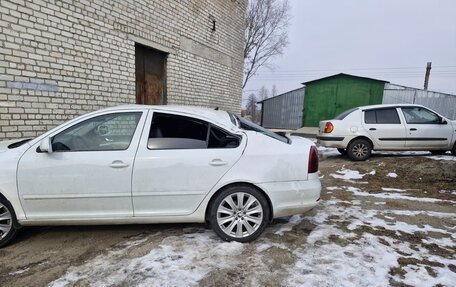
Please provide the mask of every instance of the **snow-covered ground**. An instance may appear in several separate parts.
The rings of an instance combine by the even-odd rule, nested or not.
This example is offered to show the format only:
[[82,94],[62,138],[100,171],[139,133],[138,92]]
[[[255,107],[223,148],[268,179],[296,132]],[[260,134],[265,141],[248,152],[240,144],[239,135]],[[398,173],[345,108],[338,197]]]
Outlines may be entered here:
[[[52,283],[51,286],[70,286],[76,283],[93,286],[112,286],[119,282],[137,286],[196,286],[200,280],[212,272],[222,269],[234,269],[243,262],[253,262],[249,267],[254,274],[263,274],[267,265],[259,263],[264,260],[262,254],[273,247],[290,251],[295,259],[293,263],[283,267],[282,274],[283,286],[388,286],[394,282],[417,286],[431,286],[438,284],[453,286],[456,279],[455,267],[456,229],[453,225],[444,229],[434,227],[428,224],[412,224],[401,220],[400,218],[423,216],[449,219],[456,223],[456,214],[421,210],[415,211],[367,208],[360,205],[365,196],[372,200],[384,199],[389,200],[418,200],[414,196],[403,197],[406,190],[393,188],[382,188],[382,192],[371,194],[356,187],[348,186],[327,187],[331,192],[352,194],[352,200],[342,199],[337,196],[332,196],[310,215],[290,217],[286,222],[270,226],[268,232],[284,238],[292,233],[296,227],[304,222],[311,222],[315,227],[299,245],[292,248],[287,242],[275,243],[265,238],[250,244],[231,243],[221,242],[211,231],[200,228],[185,229],[183,235],[166,237],[158,243],[153,243],[155,235],[141,236],[116,247],[113,251],[98,256],[82,265],[70,268],[66,274]],[[450,258],[435,254],[427,246],[435,244],[453,254]],[[401,235],[423,234],[421,242],[409,242],[403,239]],[[417,263],[400,265],[401,260],[406,260]],[[427,202],[436,202],[432,198],[419,198]],[[401,272],[396,274],[390,271],[401,267]],[[385,191],[395,194],[397,196],[385,196]],[[441,200],[447,204],[454,202]],[[254,277],[250,282],[255,282]],[[377,232],[384,230],[389,232]]]

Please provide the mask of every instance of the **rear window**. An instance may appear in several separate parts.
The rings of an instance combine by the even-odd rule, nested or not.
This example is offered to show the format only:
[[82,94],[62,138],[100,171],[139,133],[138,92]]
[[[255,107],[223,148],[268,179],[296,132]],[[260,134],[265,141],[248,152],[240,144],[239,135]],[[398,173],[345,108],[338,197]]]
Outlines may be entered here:
[[285,143],[290,143],[290,141],[288,137],[282,136],[269,130],[268,130],[241,117],[236,117],[239,123],[239,127],[242,129],[247,130],[258,132],[270,137]]
[[342,120],[347,117],[347,116],[359,108],[353,108],[351,109],[350,109],[340,114],[333,119],[338,120]]

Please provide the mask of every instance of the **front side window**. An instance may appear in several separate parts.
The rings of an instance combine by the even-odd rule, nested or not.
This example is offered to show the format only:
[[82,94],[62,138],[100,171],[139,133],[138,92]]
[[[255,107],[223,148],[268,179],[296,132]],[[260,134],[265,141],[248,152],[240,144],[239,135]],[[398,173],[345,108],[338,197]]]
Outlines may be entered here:
[[53,151],[59,152],[92,151],[102,151],[125,150],[129,147],[135,131],[142,114],[141,112],[129,112],[125,113],[115,113],[94,117],[76,124],[62,132],[52,138],[52,145]]
[[400,119],[398,114],[396,108],[387,108],[385,109],[368,110],[364,112],[364,120],[366,124],[401,124]]
[[404,114],[407,123],[410,124],[439,124],[440,122],[440,117],[434,113],[428,110],[421,107],[403,107],[402,110]]

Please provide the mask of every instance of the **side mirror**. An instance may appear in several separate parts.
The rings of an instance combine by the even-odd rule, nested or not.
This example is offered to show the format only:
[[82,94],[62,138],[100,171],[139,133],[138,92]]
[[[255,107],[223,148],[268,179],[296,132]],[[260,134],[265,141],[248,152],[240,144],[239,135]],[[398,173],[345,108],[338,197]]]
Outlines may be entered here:
[[52,147],[51,138],[49,137],[45,137],[40,143],[39,147],[37,151],[43,153],[52,153]]
[[448,123],[445,118],[441,118],[440,120],[440,124],[444,125],[448,124]]

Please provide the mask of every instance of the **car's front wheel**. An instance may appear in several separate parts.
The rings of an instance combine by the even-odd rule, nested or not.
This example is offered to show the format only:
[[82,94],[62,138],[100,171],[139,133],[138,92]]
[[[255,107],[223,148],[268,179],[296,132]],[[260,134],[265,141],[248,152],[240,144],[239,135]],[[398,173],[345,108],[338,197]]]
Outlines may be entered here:
[[260,236],[268,224],[270,217],[269,205],[266,199],[262,193],[253,187],[245,185],[231,186],[220,192],[216,196],[210,207],[210,219],[211,226],[215,233],[220,236],[223,240],[229,241],[248,242],[253,240]]
[[351,142],[348,146],[347,149],[347,153],[350,159],[354,161],[361,161],[365,160],[371,156],[372,148],[372,143],[365,139],[360,138],[362,139],[356,139]]
[[18,230],[16,222],[16,219],[14,211],[11,205],[7,200],[0,196],[0,248],[7,244],[11,240],[13,239],[16,234]]

